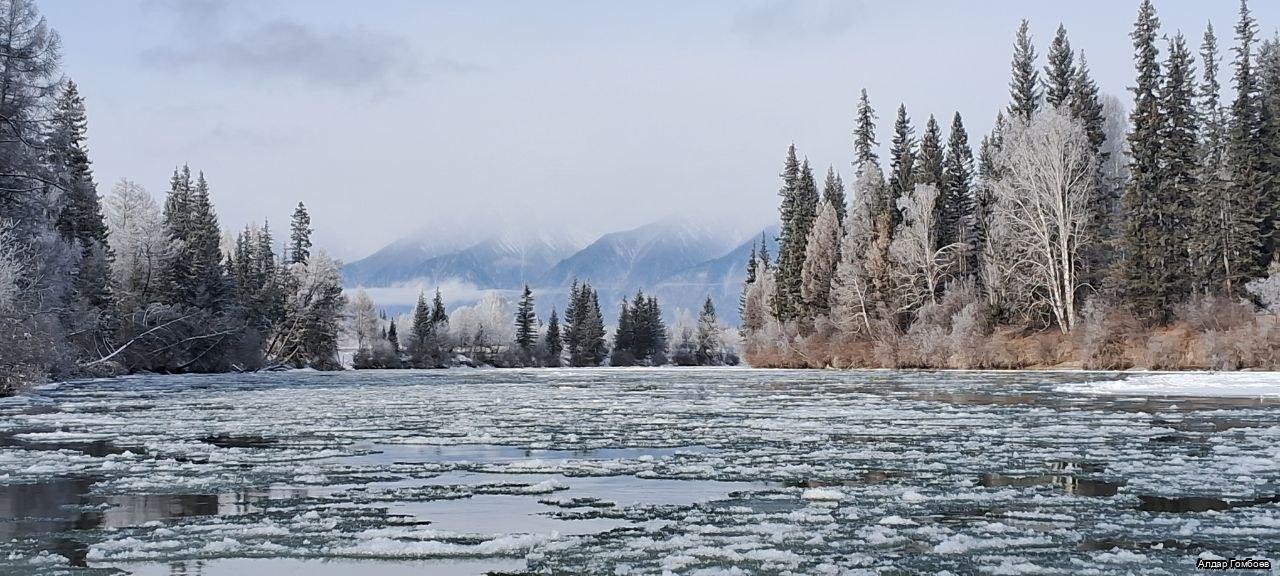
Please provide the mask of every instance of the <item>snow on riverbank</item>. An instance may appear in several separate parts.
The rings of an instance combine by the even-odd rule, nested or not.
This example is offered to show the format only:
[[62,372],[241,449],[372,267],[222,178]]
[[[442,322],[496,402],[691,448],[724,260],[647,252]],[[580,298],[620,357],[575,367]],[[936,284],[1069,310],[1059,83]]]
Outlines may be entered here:
[[1280,372],[1184,372],[1138,375],[1119,380],[1062,384],[1054,389],[1060,392],[1109,395],[1209,397],[1262,398],[1280,399]]

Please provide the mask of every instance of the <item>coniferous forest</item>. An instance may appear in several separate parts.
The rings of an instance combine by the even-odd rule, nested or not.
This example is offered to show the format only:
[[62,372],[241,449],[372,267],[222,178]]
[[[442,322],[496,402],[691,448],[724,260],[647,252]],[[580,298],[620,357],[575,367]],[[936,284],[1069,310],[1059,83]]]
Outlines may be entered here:
[[945,130],[934,114],[919,128],[903,105],[894,113],[887,157],[878,156],[881,118],[864,89],[857,103],[852,140],[854,180],[850,192],[830,169],[822,186],[793,144],[787,151],[782,174],[778,257],[753,256],[743,296],[743,327],[747,360],[755,366],[999,368],[1066,366],[1107,369],[1274,368],[1280,365],[1280,260],[1277,249],[1280,202],[1280,38],[1261,38],[1246,1],[1242,1],[1230,48],[1222,47],[1211,24],[1198,39],[1163,30],[1153,2],[1142,1],[1131,34],[1135,72],[1129,103],[1102,94],[1092,77],[1083,51],[1076,51],[1062,26],[1039,48],[1025,19],[1014,36],[1008,105],[997,112],[993,131],[973,143],[958,112]]
[[781,177],[777,255],[763,238],[747,264],[736,331],[719,321],[713,300],[671,325],[656,297],[644,293],[604,304],[590,282],[573,281],[563,307],[540,319],[528,285],[513,303],[494,293],[448,312],[441,292],[423,293],[409,316],[392,318],[363,291],[345,295],[340,264],[312,245],[310,213],[299,202],[285,237],[277,239],[266,221],[228,234],[221,225],[210,193],[217,177],[180,165],[161,200],[127,179],[100,195],[90,158],[85,97],[60,70],[60,41],[31,0],[14,0],[1,28],[0,85],[0,188],[0,391],[51,379],[140,372],[214,372],[290,368],[432,368],[462,365],[543,366],[721,365],[745,361],[759,367],[1099,368],[1212,369],[1280,367],[1280,243],[1280,39],[1262,37],[1245,1],[1230,38],[1221,42],[1211,25],[1196,39],[1163,30],[1153,2],[1141,2],[1131,35],[1135,73],[1128,100],[1102,93],[1062,25],[1042,44],[1025,20],[1014,34],[1008,104],[999,107],[991,133],[971,138],[958,111],[914,116],[902,105],[882,116],[865,90],[852,99],[852,180],[846,183],[835,166],[822,173],[793,144],[786,150]]

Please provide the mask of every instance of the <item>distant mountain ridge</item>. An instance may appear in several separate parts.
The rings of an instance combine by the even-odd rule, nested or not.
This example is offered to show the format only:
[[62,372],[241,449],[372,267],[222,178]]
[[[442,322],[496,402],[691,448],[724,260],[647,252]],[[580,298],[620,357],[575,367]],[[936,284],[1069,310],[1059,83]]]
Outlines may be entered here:
[[463,282],[481,290],[518,291],[526,282],[535,289],[541,314],[553,307],[563,308],[566,289],[574,279],[591,283],[599,292],[606,315],[611,321],[616,303],[640,290],[658,295],[669,317],[680,309],[696,311],[710,295],[724,321],[735,325],[738,315],[737,304],[750,252],[764,237],[771,252],[776,254],[776,226],[759,230],[746,237],[739,231],[701,225],[684,219],[667,219],[623,231],[607,233],[586,244],[569,236],[556,234],[502,234],[484,238],[463,238],[454,242],[416,238],[399,239],[366,258],[347,264],[343,270],[346,286],[367,288],[414,284],[429,286]]

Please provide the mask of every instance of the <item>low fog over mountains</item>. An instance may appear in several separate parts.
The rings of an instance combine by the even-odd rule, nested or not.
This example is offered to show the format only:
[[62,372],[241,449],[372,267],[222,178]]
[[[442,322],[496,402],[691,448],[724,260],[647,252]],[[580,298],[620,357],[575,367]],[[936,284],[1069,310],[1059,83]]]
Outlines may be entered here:
[[776,227],[751,231],[701,224],[682,219],[667,219],[628,230],[608,233],[590,241],[561,232],[523,232],[504,230],[489,235],[477,230],[427,233],[397,240],[371,255],[344,266],[344,279],[348,288],[364,287],[387,309],[397,311],[411,307],[420,289],[430,291],[439,285],[450,305],[468,304],[488,289],[514,293],[527,283],[535,290],[540,316],[549,312],[552,306],[563,310],[566,291],[574,278],[592,283],[608,307],[639,290],[658,295],[669,318],[681,310],[696,311],[708,295],[712,297],[722,318],[731,324],[738,321],[738,300],[751,250],[765,237],[771,253],[775,253]]

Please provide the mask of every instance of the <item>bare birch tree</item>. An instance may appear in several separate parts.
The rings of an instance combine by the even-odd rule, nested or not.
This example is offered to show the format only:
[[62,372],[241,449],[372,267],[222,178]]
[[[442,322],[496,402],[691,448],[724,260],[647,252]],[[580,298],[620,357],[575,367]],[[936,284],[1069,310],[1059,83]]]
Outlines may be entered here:
[[937,241],[934,234],[937,227],[935,220],[937,213],[935,209],[940,195],[938,188],[931,184],[917,184],[911,194],[898,198],[898,207],[902,215],[902,223],[895,232],[890,249],[899,311],[913,310],[927,303],[935,303],[947,281],[951,279],[962,255],[962,244],[954,243],[935,248]]
[[1062,332],[1068,332],[1076,323],[1076,298],[1083,285],[1079,272],[1083,249],[1091,242],[1087,235],[1090,214],[1089,205],[1096,161],[1084,128],[1061,112],[1051,109],[1038,112],[1028,121],[1014,121],[1007,130],[997,159],[1002,175],[993,185],[996,204],[993,216],[1000,226],[1007,227],[1007,238],[1002,241],[1012,253],[1011,265],[1025,267],[1031,303],[1048,308]]

